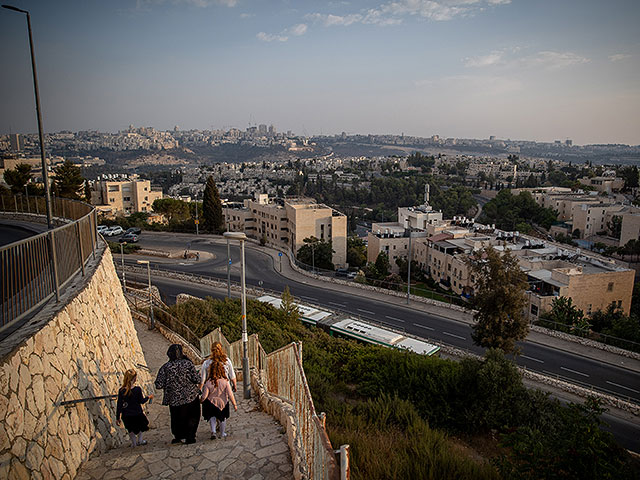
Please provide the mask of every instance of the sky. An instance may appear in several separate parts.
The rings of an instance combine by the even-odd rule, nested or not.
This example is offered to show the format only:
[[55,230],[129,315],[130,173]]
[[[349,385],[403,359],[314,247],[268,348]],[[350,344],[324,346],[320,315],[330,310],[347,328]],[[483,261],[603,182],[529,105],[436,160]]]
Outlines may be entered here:
[[[229,129],[264,123],[302,135],[346,133],[455,137],[547,141],[571,139],[577,144],[604,143],[640,144],[640,0],[388,0],[360,1],[251,0],[72,0],[50,1],[4,0],[31,13],[45,132],[91,130],[115,132],[131,124],[166,129]],[[25,15],[0,8],[0,134],[37,132],[34,97]]]

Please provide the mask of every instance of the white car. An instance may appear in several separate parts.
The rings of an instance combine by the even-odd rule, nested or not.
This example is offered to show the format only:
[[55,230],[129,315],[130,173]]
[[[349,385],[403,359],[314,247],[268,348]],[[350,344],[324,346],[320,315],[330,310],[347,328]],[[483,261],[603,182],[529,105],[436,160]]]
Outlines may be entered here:
[[99,225],[97,228],[97,232],[101,234],[104,234],[109,228],[108,226],[104,225]]
[[111,236],[115,236],[123,234],[124,230],[121,226],[113,226],[104,232],[104,235]]

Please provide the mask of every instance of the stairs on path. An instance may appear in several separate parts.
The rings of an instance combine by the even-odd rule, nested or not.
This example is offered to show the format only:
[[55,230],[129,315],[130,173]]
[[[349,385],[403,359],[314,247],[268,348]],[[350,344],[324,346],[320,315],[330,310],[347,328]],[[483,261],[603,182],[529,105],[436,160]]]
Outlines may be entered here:
[[[209,425],[201,418],[197,435],[197,442],[192,445],[170,445],[172,437],[170,431],[169,408],[161,405],[162,392],[158,392],[152,404],[146,407],[151,429],[143,435],[148,445],[134,447],[124,446],[101,453],[95,452],[78,472],[77,480],[124,478],[130,480],[150,478],[209,479],[237,479],[264,480],[293,478],[293,469],[284,429],[269,415],[260,411],[256,399],[243,399],[242,385],[239,381],[236,396],[238,411],[232,411],[227,423],[228,438],[211,440]],[[135,321],[139,337],[152,378],[156,376],[158,369],[167,361],[166,352],[170,342],[157,332],[147,330],[147,325]],[[141,385],[146,394],[153,391],[151,385]]]

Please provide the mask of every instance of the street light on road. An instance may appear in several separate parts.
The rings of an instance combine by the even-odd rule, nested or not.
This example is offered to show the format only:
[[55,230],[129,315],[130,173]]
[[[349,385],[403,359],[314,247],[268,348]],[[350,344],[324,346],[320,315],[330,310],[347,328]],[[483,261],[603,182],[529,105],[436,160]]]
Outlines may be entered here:
[[244,247],[247,236],[242,232],[225,232],[224,235],[228,242],[231,240],[239,240],[241,248],[241,287],[242,317],[242,331],[243,353],[243,378],[244,398],[246,399],[250,398],[249,366],[248,357],[248,341],[246,315],[246,294],[245,271],[245,251]]
[[149,329],[152,330],[155,328],[155,323],[153,311],[153,306],[151,286],[150,263],[148,260],[138,260],[137,263],[142,265],[146,264],[148,273],[148,288],[149,298],[150,320],[150,325]]
[[126,242],[121,242],[120,245],[121,259],[122,269],[122,273],[123,289],[126,293],[126,280],[125,273],[124,252],[124,246],[128,243]]
[[50,188],[48,180],[48,173],[44,145],[44,140],[40,102],[36,68],[35,57],[30,19],[30,12],[8,5],[2,5],[3,8],[20,13],[26,14],[30,48],[32,69],[36,106],[37,118],[39,134],[39,139],[41,155],[41,165],[45,192],[46,212],[48,229],[53,229],[50,193]]

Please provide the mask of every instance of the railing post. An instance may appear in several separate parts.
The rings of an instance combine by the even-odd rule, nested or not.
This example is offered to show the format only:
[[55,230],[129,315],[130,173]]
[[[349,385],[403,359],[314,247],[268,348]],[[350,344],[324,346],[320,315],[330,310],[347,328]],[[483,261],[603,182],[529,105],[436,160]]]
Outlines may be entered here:
[[76,236],[77,240],[79,260],[82,272],[82,275],[85,276],[85,272],[84,257],[83,253],[81,237],[80,232],[79,220],[76,220],[75,223]]
[[58,274],[57,257],[55,243],[54,231],[52,230],[48,232],[49,240],[50,252],[50,256],[52,264],[52,272],[56,295],[56,300],[59,301],[60,299],[60,291],[59,287]]
[[95,253],[97,245],[97,227],[95,215],[95,208],[89,217],[90,228],[92,247],[92,254],[95,262],[95,258],[96,254]]
[[15,212],[18,213],[17,201],[17,197],[18,196],[14,195],[14,202],[15,208]]
[[350,446],[348,445],[342,445],[339,450],[340,454],[340,480],[350,480],[350,475],[349,458]]

